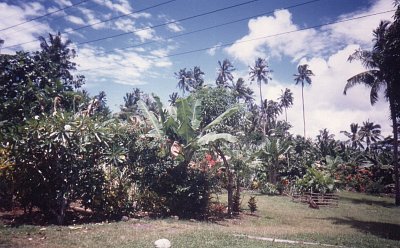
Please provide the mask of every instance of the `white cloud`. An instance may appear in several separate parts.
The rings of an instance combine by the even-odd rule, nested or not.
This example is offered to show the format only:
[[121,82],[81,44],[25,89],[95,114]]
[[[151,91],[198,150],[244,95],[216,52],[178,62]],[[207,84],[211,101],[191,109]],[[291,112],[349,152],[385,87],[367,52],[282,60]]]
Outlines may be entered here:
[[135,32],[135,35],[137,35],[141,41],[142,42],[149,40],[156,39],[155,34],[155,30],[153,29],[148,28],[145,28],[141,29],[137,29],[139,30]]
[[72,2],[68,0],[56,0],[55,3],[61,7],[71,6],[72,4]]
[[101,29],[107,27],[106,22],[100,22],[103,20],[98,19],[96,16],[95,12],[90,9],[83,7],[79,7],[81,8],[78,8],[82,13],[86,20],[86,23],[92,25],[91,27],[94,29]]
[[[368,46],[373,38],[371,30],[371,27],[377,27],[381,19],[382,20],[392,20],[393,12],[382,14],[365,18],[358,19],[354,21],[345,22],[329,26],[324,27],[322,30],[329,32],[332,38],[337,41],[351,43],[358,43],[364,46]],[[338,20],[341,20],[361,17],[359,16],[369,15],[394,9],[392,0],[380,0],[378,1],[374,1],[374,4],[368,9],[360,11],[353,13],[345,14],[339,17]]]
[[121,30],[125,32],[131,32],[135,30],[136,29],[134,25],[135,23],[135,21],[131,19],[127,18],[122,18],[124,19],[119,19],[114,22],[115,28],[119,30]]
[[[6,30],[2,32],[1,37],[5,42],[3,47],[11,46],[22,43],[28,42],[31,43],[22,44],[16,47],[9,48],[4,48],[0,51],[3,53],[13,53],[17,50],[35,50],[39,48],[39,41],[35,42],[29,42],[35,40],[36,40],[38,35],[44,35],[50,32],[54,32],[47,24],[36,21],[31,21],[17,27],[23,29],[23,32],[16,33],[13,29]],[[25,22],[33,17],[44,13],[45,8],[41,5],[37,3],[22,4],[21,6],[11,5],[4,3],[0,3],[0,19],[2,20],[0,23],[0,29],[2,29]]]
[[220,48],[221,44],[222,43],[219,43],[215,45],[211,48],[206,51],[210,56],[214,56],[217,50]]
[[123,14],[127,14],[131,12],[133,10],[128,0],[118,0],[114,1],[108,0],[95,0],[96,3],[100,5],[102,5],[110,9],[111,10],[122,13]]
[[[307,137],[315,138],[319,130],[327,128],[339,138],[344,139],[344,136],[339,134],[341,130],[347,130],[352,122],[362,124],[362,122],[368,120],[381,124],[383,134],[388,136],[391,132],[390,123],[388,117],[388,104],[382,99],[374,106],[370,106],[369,95],[369,89],[361,86],[350,89],[347,96],[343,95],[343,90],[348,78],[364,70],[361,64],[357,62],[351,63],[347,62],[347,57],[360,47],[367,48],[371,47],[372,29],[378,26],[381,19],[391,19],[392,13],[368,17],[354,21],[345,22],[327,26],[320,29],[310,29],[289,34],[262,39],[257,38],[281,33],[290,32],[303,28],[293,22],[291,13],[286,10],[276,10],[273,16],[265,16],[250,20],[248,24],[249,32],[225,50],[229,54],[238,60],[249,65],[256,57],[270,55],[270,59],[280,58],[284,56],[292,60],[296,65],[307,63],[315,75],[312,79],[312,85],[304,87]],[[301,86],[295,86],[293,81],[287,82],[279,82],[273,81],[262,87],[263,94],[266,98],[275,100],[279,97],[281,90],[289,86],[294,95],[294,106],[288,110],[288,120],[293,126],[292,131],[297,134],[303,134],[302,104],[301,97]],[[342,20],[394,9],[391,0],[380,0],[373,3],[370,8],[340,16],[337,20]],[[254,42],[242,42],[253,38]],[[254,84],[253,89],[258,93],[258,89]]]
[[66,20],[70,22],[78,25],[82,25],[86,23],[85,22],[82,18],[75,16],[71,15],[67,15],[65,18]]
[[111,54],[98,54],[99,48],[87,45],[82,48],[77,49],[78,56],[75,60],[79,67],[86,76],[89,84],[95,82],[108,81],[121,84],[136,85],[146,83],[146,78],[153,73],[153,68],[161,68],[170,67],[172,64],[168,58],[158,58],[162,55],[167,55],[169,51],[165,50],[166,49],[155,50],[149,55],[142,54],[133,49],[125,50],[117,50]]
[[[316,57],[309,60],[302,60],[301,64],[305,63],[309,65],[315,76],[311,77],[312,81],[312,85],[305,85],[304,90],[306,125],[307,137],[315,138],[321,129],[326,128],[338,138],[345,139],[339,132],[343,130],[348,130],[351,123],[357,123],[361,125],[363,121],[369,120],[382,125],[382,134],[387,135],[391,134],[390,122],[388,118],[388,103],[381,99],[376,105],[371,106],[369,99],[369,89],[362,86],[356,86],[348,91],[347,95],[343,95],[343,90],[348,78],[364,70],[361,64],[357,62],[350,63],[346,62],[348,56],[359,46],[351,45],[325,59]],[[288,88],[293,92],[294,104],[292,108],[288,109],[288,120],[293,126],[292,133],[303,135],[302,103],[301,94],[301,85],[295,85],[294,81],[286,82],[280,82],[274,79],[266,85],[262,85],[263,98],[277,101],[282,89]],[[252,87],[256,95],[256,102],[259,103],[259,89],[257,84],[253,84]],[[284,114],[279,118],[284,119]]]
[[180,23],[174,22],[172,23],[171,23],[166,26],[168,30],[169,30],[176,33],[181,32],[185,29],[179,24]]
[[[255,19],[251,19],[248,24],[249,29],[248,34],[239,39],[231,46],[225,49],[227,53],[245,63],[248,63],[256,57],[266,57],[262,55],[266,53],[272,56],[278,57],[283,56],[291,57],[293,61],[299,61],[302,57],[309,56],[328,56],[345,46],[345,44],[356,43],[363,45],[370,44],[372,37],[371,27],[377,27],[380,19],[391,19],[392,13],[388,13],[380,15],[372,16],[357,20],[339,23],[333,25],[329,25],[319,29],[310,28],[305,30],[299,31],[302,27],[293,23],[292,14],[287,10],[276,10],[272,16],[263,16]],[[360,11],[344,15],[338,18],[338,21],[372,14],[393,9],[392,0],[381,0],[376,2],[372,7],[364,11]]]

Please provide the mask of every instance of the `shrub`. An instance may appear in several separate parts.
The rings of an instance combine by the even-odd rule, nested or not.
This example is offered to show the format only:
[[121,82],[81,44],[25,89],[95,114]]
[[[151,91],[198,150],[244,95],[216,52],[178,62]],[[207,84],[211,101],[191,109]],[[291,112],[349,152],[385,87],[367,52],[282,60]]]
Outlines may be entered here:
[[302,192],[309,191],[321,193],[332,193],[336,188],[336,186],[334,180],[328,172],[320,171],[315,168],[309,167],[311,168],[308,168],[306,173],[303,177],[302,179],[297,180],[296,185]]
[[256,198],[255,196],[251,196],[248,202],[248,206],[252,214],[256,211],[257,211],[257,205]]
[[263,184],[262,184],[260,188],[259,189],[261,194],[270,195],[275,195],[279,194],[279,192],[274,184],[267,182]]

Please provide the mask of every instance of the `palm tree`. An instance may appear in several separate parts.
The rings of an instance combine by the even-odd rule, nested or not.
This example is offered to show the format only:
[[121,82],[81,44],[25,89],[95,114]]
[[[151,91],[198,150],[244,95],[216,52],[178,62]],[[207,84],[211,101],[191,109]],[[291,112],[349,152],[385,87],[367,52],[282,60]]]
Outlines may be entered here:
[[179,99],[178,94],[177,92],[173,92],[173,93],[169,95],[170,100],[169,98],[168,102],[170,102],[170,106],[175,106],[177,100]]
[[280,102],[281,108],[282,106],[285,110],[285,119],[287,123],[287,108],[291,107],[293,104],[293,95],[289,88],[287,88],[283,91],[282,89],[282,94],[278,99]]
[[348,79],[344,91],[344,95],[353,85],[362,84],[370,88],[370,100],[372,105],[377,102],[379,90],[384,88],[385,98],[389,103],[390,117],[392,121],[393,135],[393,146],[394,150],[393,155],[393,160],[395,179],[396,201],[396,205],[400,206],[400,192],[399,177],[398,154],[398,135],[397,131],[398,125],[397,120],[400,116],[400,72],[399,68],[400,60],[400,47],[399,43],[400,37],[400,1],[396,1],[397,8],[393,23],[382,21],[377,28],[373,31],[374,39],[374,45],[372,50],[357,50],[349,57],[349,61],[359,60],[367,70]]
[[182,90],[183,95],[185,95],[185,91],[186,92],[190,90],[191,81],[190,83],[191,79],[192,81],[191,72],[186,70],[186,68],[182,68],[184,69],[180,69],[178,72],[174,73],[177,79],[178,79],[178,83],[177,87]]
[[268,117],[267,120],[269,124],[273,123],[276,119],[282,112],[282,108],[280,104],[279,103],[272,100],[265,100],[263,106],[264,104],[263,108]]
[[359,133],[361,140],[365,141],[366,143],[366,151],[370,151],[370,147],[371,141],[373,142],[377,142],[381,137],[381,127],[379,124],[375,124],[373,123],[368,120],[365,122],[363,122],[363,126],[360,129]]
[[231,62],[227,59],[223,60],[222,64],[221,61],[217,61],[219,66],[217,70],[218,74],[217,76],[216,83],[218,87],[228,87],[228,81],[233,82],[233,77],[232,73],[235,69]]
[[241,100],[239,99],[244,99],[245,102],[251,102],[253,99],[252,94],[253,96],[253,91],[248,87],[243,79],[244,78],[239,78],[236,83],[232,82],[232,84],[231,88],[233,92],[233,94],[236,98],[238,103]]
[[306,124],[305,117],[304,98],[304,84],[307,83],[310,85],[311,85],[311,76],[314,76],[313,72],[310,70],[308,65],[306,64],[302,65],[299,65],[298,68],[298,74],[294,74],[295,77],[296,85],[300,83],[301,81],[302,89],[302,98],[303,118],[303,122],[304,136],[306,139]]
[[201,71],[200,67],[196,66],[195,66],[191,72],[191,74],[193,78],[194,79],[189,81],[193,84],[191,85],[190,86],[195,90],[197,90],[203,87],[204,81],[203,77],[205,72]]
[[255,62],[255,63],[254,67],[250,67],[250,71],[249,73],[251,82],[256,81],[257,81],[258,85],[259,85],[261,109],[263,105],[262,89],[261,91],[262,82],[266,84],[269,82],[267,81],[272,79],[269,75],[273,72],[270,70],[266,60],[261,58],[258,58]]
[[359,133],[359,128],[358,124],[352,123],[350,125],[350,132],[346,131],[340,131],[340,133],[343,133],[346,137],[350,138],[345,142],[349,144],[350,143],[352,148],[355,149],[356,149],[359,147],[364,148],[364,147],[361,142],[361,139]]

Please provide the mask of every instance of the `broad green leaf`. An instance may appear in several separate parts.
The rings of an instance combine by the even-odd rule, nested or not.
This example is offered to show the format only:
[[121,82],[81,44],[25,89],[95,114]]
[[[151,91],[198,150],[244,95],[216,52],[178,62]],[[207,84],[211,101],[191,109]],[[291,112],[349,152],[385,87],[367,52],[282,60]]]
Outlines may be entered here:
[[215,126],[219,124],[224,120],[235,114],[239,110],[239,106],[235,106],[227,110],[210,123],[204,128],[204,131],[208,130]]
[[201,101],[198,99],[197,98],[193,104],[192,111],[191,124],[193,129],[196,130],[200,127],[201,119],[200,121],[201,111],[200,105],[201,107]]
[[142,111],[144,115],[150,122],[153,128],[149,134],[154,137],[158,138],[162,138],[164,135],[163,131],[162,131],[160,122],[159,121],[154,114],[154,113],[149,110],[146,105],[142,100],[139,100],[138,102],[138,106],[141,111]]
[[188,122],[183,122],[179,127],[179,129],[177,131],[180,137],[182,137],[186,142],[186,144],[191,142],[195,137],[195,132],[189,124]]
[[152,94],[152,95],[155,100],[157,105],[158,111],[160,114],[161,122],[164,123],[166,119],[165,114],[164,116],[163,106],[161,101],[159,97],[154,94]]
[[197,143],[201,146],[202,145],[206,145],[212,142],[214,142],[218,140],[221,140],[227,142],[233,143],[237,142],[237,138],[234,136],[230,134],[226,133],[218,133],[212,132],[207,134],[206,134],[198,139]]

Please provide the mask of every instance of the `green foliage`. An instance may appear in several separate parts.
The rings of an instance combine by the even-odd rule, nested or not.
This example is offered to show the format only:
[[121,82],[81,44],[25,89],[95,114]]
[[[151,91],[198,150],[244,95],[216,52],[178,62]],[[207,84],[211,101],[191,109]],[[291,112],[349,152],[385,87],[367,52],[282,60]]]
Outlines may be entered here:
[[236,191],[236,192],[233,197],[233,202],[232,209],[233,213],[234,213],[238,214],[241,210],[241,200],[240,191]]
[[274,184],[267,182],[263,183],[259,187],[259,191],[261,194],[270,195],[278,195],[279,193],[276,186]]
[[312,167],[308,168],[306,173],[302,179],[297,180],[296,185],[298,189],[302,192],[308,192],[313,191],[311,192],[328,193],[333,193],[336,188],[336,186],[334,180],[330,174]]

